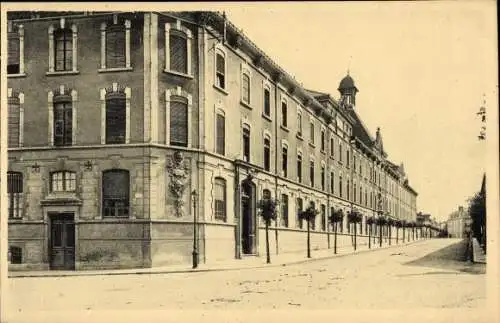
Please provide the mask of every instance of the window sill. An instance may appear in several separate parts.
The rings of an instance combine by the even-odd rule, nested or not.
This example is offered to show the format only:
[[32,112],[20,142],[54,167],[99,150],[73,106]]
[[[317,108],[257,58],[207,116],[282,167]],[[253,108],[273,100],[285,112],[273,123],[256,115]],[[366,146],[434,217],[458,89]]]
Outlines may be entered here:
[[173,75],[184,78],[189,79],[194,79],[194,76],[192,75],[187,74],[179,72],[166,69],[163,70],[164,73]]
[[329,155],[331,156],[328,157],[332,160],[335,160],[334,156]]
[[46,76],[53,76],[70,75],[75,75],[79,74],[79,71],[56,71],[52,72],[46,72]]
[[122,67],[118,68],[104,68],[98,69],[98,73],[103,73],[120,72],[129,71],[133,71],[133,68],[131,67]]
[[270,116],[263,114],[262,113],[262,117],[267,120],[271,122],[272,122],[272,120]]
[[315,148],[316,147],[314,143],[310,142],[309,141],[309,146],[312,146],[310,147]]
[[288,132],[289,132],[289,130],[286,126],[282,125],[280,125],[280,128],[285,131]]
[[326,151],[324,150],[320,150],[320,152],[324,155],[326,155]]
[[213,87],[217,90],[223,94],[227,96],[229,93],[225,90],[221,88],[214,84]]
[[301,136],[298,132],[296,135],[296,138],[302,141],[304,140],[302,136],[302,134]]
[[250,110],[254,110],[253,109],[250,104],[247,103],[241,100],[240,99],[240,104],[246,108]]
[[17,73],[15,74],[7,74],[7,78],[19,78],[26,77],[26,74],[24,73]]

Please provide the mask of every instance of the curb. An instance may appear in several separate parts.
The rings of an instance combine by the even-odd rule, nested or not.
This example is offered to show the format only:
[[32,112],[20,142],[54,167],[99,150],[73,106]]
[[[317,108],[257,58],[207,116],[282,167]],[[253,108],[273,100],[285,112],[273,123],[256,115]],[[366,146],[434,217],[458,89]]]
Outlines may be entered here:
[[278,263],[251,265],[230,268],[226,267],[193,269],[191,268],[187,269],[171,270],[147,271],[141,270],[126,272],[92,272],[86,273],[81,271],[68,273],[55,274],[43,274],[44,272],[29,274],[21,274],[9,275],[8,278],[16,279],[17,278],[52,278],[84,276],[105,276],[128,275],[178,274],[185,273],[196,273],[220,271],[220,272],[263,268],[280,267],[308,263],[318,261],[327,260],[335,258],[370,252],[379,250],[388,249],[400,246],[406,246],[426,241],[431,239],[423,239],[405,243],[395,244],[369,249],[358,250],[340,254],[333,254],[317,258],[310,258],[282,263]]

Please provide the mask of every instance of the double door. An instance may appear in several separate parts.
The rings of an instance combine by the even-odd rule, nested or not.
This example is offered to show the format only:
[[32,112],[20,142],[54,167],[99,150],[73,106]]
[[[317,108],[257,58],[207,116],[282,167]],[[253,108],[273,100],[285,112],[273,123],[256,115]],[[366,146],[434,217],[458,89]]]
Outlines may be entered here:
[[53,214],[49,214],[50,224],[50,239],[49,244],[50,248],[49,252],[50,262],[50,269],[57,270],[75,270],[75,234],[74,213],[55,213]]

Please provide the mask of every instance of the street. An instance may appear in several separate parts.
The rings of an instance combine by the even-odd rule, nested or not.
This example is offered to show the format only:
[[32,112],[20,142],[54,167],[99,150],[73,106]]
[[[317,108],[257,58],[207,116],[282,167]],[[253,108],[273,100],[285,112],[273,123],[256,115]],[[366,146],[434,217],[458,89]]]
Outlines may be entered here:
[[16,315],[41,311],[81,311],[168,309],[182,310],[197,309],[226,309],[230,310],[249,309],[378,309],[406,309],[427,307],[436,308],[477,308],[485,305],[486,290],[485,265],[463,263],[464,243],[459,239],[432,239],[401,247],[396,247],[329,259],[313,261],[303,264],[235,271],[140,275],[22,278],[9,279],[11,312]]

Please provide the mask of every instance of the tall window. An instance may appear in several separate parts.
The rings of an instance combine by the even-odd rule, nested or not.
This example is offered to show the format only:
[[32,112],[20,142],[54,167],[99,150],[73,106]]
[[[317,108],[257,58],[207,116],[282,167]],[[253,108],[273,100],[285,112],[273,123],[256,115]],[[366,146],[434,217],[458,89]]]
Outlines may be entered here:
[[283,101],[281,104],[281,113],[282,117],[281,119],[282,123],[281,123],[283,127],[287,128],[287,103]]
[[300,137],[302,137],[302,117],[301,113],[298,113],[297,118],[297,135]]
[[124,93],[118,92],[112,92],[106,95],[106,144],[124,144],[126,139],[126,97]]
[[321,132],[321,144],[320,149],[321,147],[321,152],[325,152],[325,144],[326,146],[325,139],[326,141],[325,136],[325,132],[323,129]]
[[356,202],[357,197],[356,192],[357,194],[356,184],[354,181],[353,186],[353,201]]
[[330,175],[330,190],[331,194],[334,194],[335,190],[334,185],[334,181],[335,177],[334,172],[331,172]]
[[366,189],[365,192],[365,198],[364,202],[365,206],[368,206],[368,194]]
[[267,137],[265,137],[264,140],[264,168],[266,171],[270,171],[270,139]]
[[180,146],[187,147],[188,145],[188,101],[186,98],[179,96],[172,96],[170,104],[170,145]]
[[106,30],[106,68],[115,68],[126,67],[126,48],[125,44],[126,40],[126,30],[125,25],[114,24],[107,27]]
[[350,168],[350,162],[351,164],[350,156],[350,152],[348,148],[346,150],[346,164],[347,168]]
[[20,99],[17,97],[9,97],[8,100],[8,147],[20,147],[20,135],[21,137],[20,128],[20,111],[21,113],[20,104]]
[[330,138],[330,156],[333,157],[334,157],[334,139],[332,138]]
[[55,45],[54,47],[55,51],[54,55],[55,63],[55,71],[71,71],[73,68],[73,60],[72,62],[73,54],[73,47],[72,30],[68,28],[63,29],[59,29],[54,32],[54,39]]
[[359,203],[362,204],[363,202],[363,190],[361,184],[359,190]]
[[51,192],[74,192],[76,188],[76,173],[67,171],[62,171],[56,172],[51,173],[50,180],[50,184]]
[[226,210],[226,181],[222,178],[215,178],[214,187],[214,194],[215,206],[214,204],[215,212],[215,218],[216,220],[220,220],[225,222],[227,221]]
[[264,91],[264,107],[263,111],[265,116],[270,117],[270,110],[271,112],[270,103],[270,93],[269,89],[265,88]]
[[321,204],[321,229],[322,231],[326,231],[326,206],[323,204]]
[[314,161],[311,160],[310,163],[310,183],[311,187],[314,187]]
[[339,141],[339,155],[338,159],[339,157],[339,162],[342,162],[343,160],[343,156],[342,145]]
[[350,192],[350,179],[348,178],[347,177],[346,184],[347,200],[350,200],[351,199]]
[[310,141],[313,145],[315,142],[314,134],[315,132],[314,128],[314,124],[312,121],[310,124]]
[[248,74],[244,73],[242,75],[242,83],[241,92],[242,90],[241,97],[242,101],[247,104],[250,104],[250,78]]
[[170,54],[169,52],[170,60],[170,70],[176,72],[184,74],[188,74],[188,40],[187,35],[183,32],[172,28],[169,32]]
[[357,169],[356,164],[356,156],[357,155],[353,154],[353,170],[355,173]]
[[288,227],[288,195],[284,194],[282,194],[281,201],[281,225],[284,227]]
[[9,219],[18,219],[22,218],[22,204],[23,182],[23,177],[22,173],[18,172],[7,172],[7,183],[8,203],[9,201],[8,208],[8,215]]
[[326,180],[325,167],[323,164],[321,167],[321,188],[324,192],[325,190],[325,184]]
[[8,33],[7,54],[8,58],[7,69],[7,74],[17,74],[21,73],[20,63],[22,59],[20,53],[21,50],[20,45],[21,45],[20,38],[20,34],[17,32],[13,32],[9,31]]
[[243,145],[243,157],[244,161],[249,162],[250,162],[250,129],[246,128],[243,128],[243,139],[242,137]]
[[70,146],[72,143],[72,121],[73,113],[72,109],[71,96],[62,96],[54,98],[54,120],[53,124],[54,128],[54,146]]
[[300,154],[298,154],[297,159],[297,172],[298,182],[301,183],[302,183],[302,155]]
[[343,188],[342,175],[339,175],[339,196],[342,197],[343,197]]
[[301,198],[297,198],[296,201],[296,208],[297,206],[296,215],[296,226],[301,229],[303,228],[303,220],[300,216],[301,211],[302,213],[303,207],[303,201]]
[[225,155],[225,116],[219,113],[216,116],[216,153],[221,155]]
[[129,171],[114,169],[105,171],[102,174],[102,211],[103,217],[128,217],[130,213],[129,210]]
[[225,79],[226,71],[225,62],[225,58],[223,54],[217,51],[216,56],[216,86],[222,89],[225,89],[225,85],[226,83]]
[[288,160],[287,156],[288,156],[287,152],[287,148],[285,145],[282,149],[282,162],[283,176],[286,177],[287,177]]

